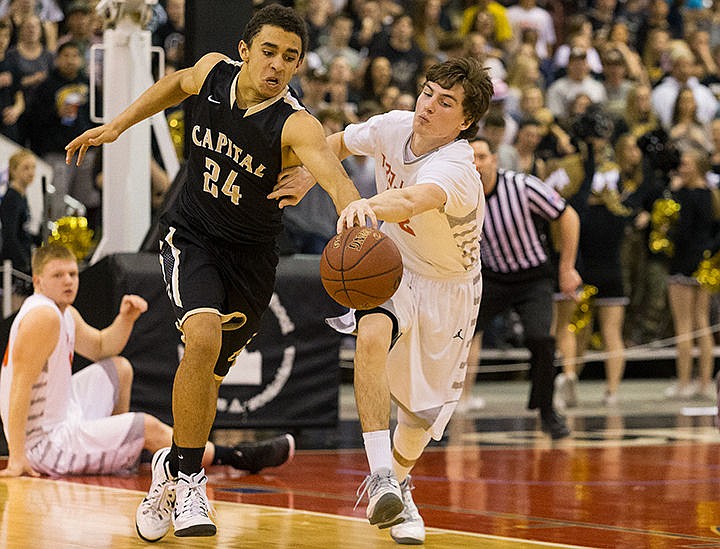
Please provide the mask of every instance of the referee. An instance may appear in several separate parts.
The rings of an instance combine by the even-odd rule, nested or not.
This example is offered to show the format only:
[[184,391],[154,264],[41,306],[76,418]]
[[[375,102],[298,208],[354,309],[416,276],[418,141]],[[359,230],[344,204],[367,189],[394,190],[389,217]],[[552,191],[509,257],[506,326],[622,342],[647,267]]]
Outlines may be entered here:
[[573,296],[582,282],[575,268],[579,234],[579,219],[575,210],[564,201],[554,189],[531,175],[498,169],[496,154],[487,140],[480,138],[471,143],[474,150],[475,165],[482,178],[486,203],[486,211],[481,244],[483,287],[479,316],[468,362],[474,368],[478,364],[483,332],[497,315],[513,308],[521,319],[525,333],[525,343],[531,354],[530,363],[531,388],[528,409],[539,409],[542,429],[554,439],[564,438],[570,434],[564,420],[553,408],[555,339],[551,334],[553,315],[553,294],[555,287],[555,271],[548,256],[549,224],[557,224],[560,250],[557,276],[561,293]]

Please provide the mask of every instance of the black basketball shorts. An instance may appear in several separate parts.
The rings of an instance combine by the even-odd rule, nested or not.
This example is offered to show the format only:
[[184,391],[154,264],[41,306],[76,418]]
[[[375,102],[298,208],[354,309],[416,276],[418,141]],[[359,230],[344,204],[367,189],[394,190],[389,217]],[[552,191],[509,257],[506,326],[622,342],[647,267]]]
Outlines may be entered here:
[[224,377],[238,354],[252,339],[259,329],[261,316],[268,307],[274,288],[278,257],[273,244],[246,247],[235,245],[209,243],[187,228],[175,226],[161,226],[160,260],[167,291],[176,315],[178,328],[182,329],[183,321],[193,314],[201,312],[216,312],[221,316],[223,328],[222,349],[214,370],[217,377]]

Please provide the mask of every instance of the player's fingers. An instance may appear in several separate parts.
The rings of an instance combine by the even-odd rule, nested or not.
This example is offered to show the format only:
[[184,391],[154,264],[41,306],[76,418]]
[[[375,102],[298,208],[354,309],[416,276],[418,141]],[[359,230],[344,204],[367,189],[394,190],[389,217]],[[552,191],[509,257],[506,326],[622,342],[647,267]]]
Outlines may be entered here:
[[82,144],[78,152],[78,155],[76,163],[77,166],[80,166],[83,160],[84,160],[85,154],[88,148],[89,148],[87,144]]

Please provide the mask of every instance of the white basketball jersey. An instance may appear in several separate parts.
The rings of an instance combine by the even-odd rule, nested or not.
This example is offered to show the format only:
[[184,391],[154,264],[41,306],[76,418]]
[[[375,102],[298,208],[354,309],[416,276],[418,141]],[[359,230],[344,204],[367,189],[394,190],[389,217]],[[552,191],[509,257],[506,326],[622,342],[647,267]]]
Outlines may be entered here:
[[21,321],[30,311],[38,307],[49,307],[56,311],[61,323],[59,341],[32,387],[26,430],[26,442],[28,446],[39,436],[50,431],[53,426],[67,420],[71,403],[71,368],[75,343],[75,323],[68,307],[63,313],[52,300],[45,296],[36,293],[25,300],[12,324],[8,343],[0,372],[0,413],[6,438],[8,435],[9,399],[13,373],[12,350]]
[[392,111],[371,118],[365,123],[349,125],[344,132],[345,145],[353,153],[375,157],[375,174],[378,193],[394,188],[406,188],[416,184],[433,183],[443,188],[447,196],[444,208],[428,211],[398,223],[383,222],[381,230],[392,237],[402,251],[404,265],[411,270],[432,278],[449,278],[476,271],[480,267],[479,246],[480,234],[484,217],[484,195],[480,177],[473,164],[473,150],[464,138],[453,141],[420,157],[415,157],[410,150],[409,143],[412,133],[413,111]]

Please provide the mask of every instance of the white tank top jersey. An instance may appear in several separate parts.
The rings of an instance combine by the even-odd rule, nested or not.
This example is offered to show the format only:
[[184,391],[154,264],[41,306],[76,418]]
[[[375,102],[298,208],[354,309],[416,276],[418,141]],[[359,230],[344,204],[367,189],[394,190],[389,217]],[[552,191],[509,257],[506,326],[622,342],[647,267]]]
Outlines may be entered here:
[[393,188],[406,188],[416,184],[435,183],[445,191],[447,198],[444,208],[425,212],[400,223],[383,223],[381,230],[393,238],[402,252],[405,267],[424,276],[435,278],[453,278],[465,274],[472,276],[480,267],[479,243],[484,214],[484,196],[480,177],[474,166],[472,148],[466,140],[459,139],[416,158],[409,148],[414,113],[409,111],[393,111],[370,118],[367,122],[350,125],[344,131],[344,143],[352,153],[375,157],[376,164],[375,173],[378,193]]
[[32,387],[26,430],[26,444],[30,444],[36,438],[68,418],[71,399],[71,387],[72,365],[75,343],[75,324],[68,306],[63,313],[50,298],[36,293],[25,300],[12,324],[8,343],[0,371],[0,413],[6,438],[8,436],[9,400],[13,372],[12,353],[13,346],[21,321],[32,310],[38,307],[49,307],[56,311],[61,323],[59,341]]

